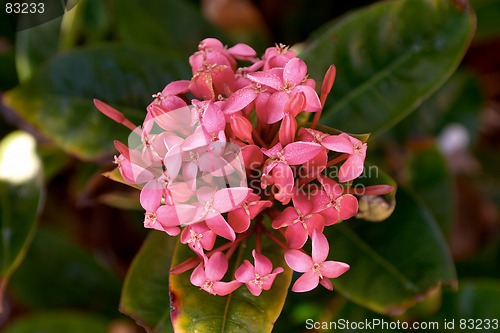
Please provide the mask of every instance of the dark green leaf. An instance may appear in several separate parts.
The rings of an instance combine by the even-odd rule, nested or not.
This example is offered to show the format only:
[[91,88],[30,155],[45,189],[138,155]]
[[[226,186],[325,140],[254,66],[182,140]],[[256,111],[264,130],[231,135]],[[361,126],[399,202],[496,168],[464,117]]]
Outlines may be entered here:
[[396,194],[397,208],[388,220],[375,224],[352,220],[325,230],[333,247],[330,251],[333,255],[333,259],[346,262],[351,266],[350,270],[338,279],[332,280],[338,292],[354,302],[379,313],[390,314],[400,313],[414,304],[417,299],[443,283],[455,283],[455,272],[452,260],[443,237],[434,220],[427,210],[407,192],[400,188]]
[[2,332],[6,333],[104,333],[109,332],[107,328],[108,324],[106,321],[96,316],[65,312],[47,312],[43,313],[38,313],[30,316],[22,317],[11,324]]
[[126,114],[130,120],[138,124],[142,123],[145,113],[144,109],[151,100],[151,94],[160,90],[171,81],[181,77],[182,67],[176,66],[175,61],[169,58],[169,53],[157,53],[146,49],[126,46],[109,45],[90,47],[85,49],[72,51],[60,55],[44,66],[31,80],[5,94],[6,104],[13,108],[28,122],[66,151],[83,159],[94,159],[103,154],[115,151],[113,144],[114,139],[126,141],[130,131],[101,114],[92,104],[92,98],[98,98],[106,102],[124,106],[118,108]]
[[[262,332],[270,332],[283,307],[291,279],[292,272],[285,263],[283,256],[283,250],[274,243],[264,243],[261,252],[273,261],[273,267],[281,266],[286,270],[277,276],[270,291],[265,291],[258,297],[253,296],[244,285],[231,294],[224,297],[211,295],[191,284],[189,279],[191,271],[178,275],[172,275],[170,279],[170,288],[173,309],[172,316],[172,321],[176,332],[239,332],[243,333]],[[228,271],[232,279],[237,268],[241,263],[243,259],[248,259],[253,263],[251,256],[251,251],[254,247],[246,241],[242,241],[238,253],[233,254],[238,257],[231,262]],[[177,265],[193,256],[192,251],[185,245],[179,244],[174,255],[173,265]]]
[[160,329],[155,330],[155,332],[172,332],[173,330],[170,320],[169,276],[170,266],[177,239],[161,232],[155,231],[151,231],[144,242],[141,249],[136,256],[127,274],[122,293],[120,304],[120,310],[135,319],[137,323],[151,331],[161,325],[163,317],[167,319],[165,326]]
[[464,1],[436,0],[405,0],[382,2],[352,13],[317,32],[310,40],[301,56],[307,62],[312,78],[321,79],[332,62],[337,66],[337,78],[332,92],[333,100],[326,107],[322,121],[326,124],[353,133],[373,132],[377,133],[393,125],[402,119],[419,105],[421,101],[442,85],[455,70],[469,44],[474,32],[475,20],[473,13]]
[[459,291],[448,291],[443,294],[443,304],[440,313],[441,316],[447,316],[453,318],[476,319],[495,318],[500,319],[498,316],[500,312],[500,304],[497,299],[500,299],[500,280],[496,279],[477,279],[473,280],[459,280]]
[[2,291],[11,275],[23,259],[31,241],[35,228],[38,209],[41,205],[42,182],[40,161],[35,151],[35,141],[28,133],[18,132],[12,132],[0,142],[0,270],[0,287],[0,301]]
[[448,168],[446,160],[435,146],[432,146],[413,152],[408,166],[409,170],[409,185],[430,211],[444,235],[449,235],[455,209],[455,189],[453,183],[453,179]]
[[[58,52],[59,48],[59,39],[61,27],[62,17],[58,18],[34,27],[21,31],[16,34],[16,66],[19,78],[22,83],[31,77],[37,68]],[[25,15],[20,17],[24,20],[31,20],[35,15]]]
[[100,263],[88,253],[77,247],[68,240],[55,233],[41,229],[36,234],[31,247],[26,256],[25,260],[12,277],[10,287],[17,300],[22,304],[31,308],[42,309],[61,307],[86,308],[95,310],[114,317],[118,315],[117,306],[119,298],[120,284],[116,276],[106,267]]
[[397,141],[404,142],[409,138],[436,137],[448,125],[452,123],[458,123],[462,125],[467,129],[472,140],[476,139],[478,132],[478,116],[483,104],[481,89],[477,80],[473,75],[465,71],[461,70],[456,72],[447,82],[428,99],[421,104],[416,110],[391,130],[389,134],[394,135]]
[[116,6],[114,10],[118,27],[118,33],[121,38],[127,42],[142,45],[156,45],[162,49],[175,49],[183,52],[187,55],[192,53],[197,50],[197,46],[200,41],[207,37],[216,37],[217,32],[204,18],[196,7],[188,1],[182,0],[157,0],[149,2],[147,6],[141,0],[122,0],[115,2]]
[[[431,320],[440,323],[439,329],[433,330],[430,332],[448,332],[453,331],[482,332],[497,332],[500,325],[499,319],[500,307],[498,300],[500,297],[500,280],[496,279],[477,279],[473,280],[459,280],[459,291],[448,291],[443,294],[442,306],[440,311]],[[444,327],[445,321],[450,325],[454,325],[452,330],[450,326]]]

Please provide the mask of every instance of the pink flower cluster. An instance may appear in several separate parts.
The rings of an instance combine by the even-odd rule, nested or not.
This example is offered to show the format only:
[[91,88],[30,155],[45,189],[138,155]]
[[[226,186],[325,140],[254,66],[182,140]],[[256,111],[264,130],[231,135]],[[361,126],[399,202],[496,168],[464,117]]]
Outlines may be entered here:
[[[350,268],[344,262],[326,261],[329,251],[329,244],[323,232],[325,227],[354,216],[359,208],[357,198],[323,172],[329,168],[339,168],[337,182],[348,183],[362,174],[367,145],[348,134],[331,135],[315,129],[325,100],[335,80],[335,66],[328,70],[318,97],[314,80],[307,77],[307,66],[292,50],[282,45],[268,48],[262,58],[257,58],[254,50],[243,43],[227,49],[219,40],[208,38],[199,43],[198,50],[189,59],[193,75],[191,79],[172,82],[154,96],[141,127],[136,127],[119,112],[101,101],[95,100],[96,107],[103,113],[133,130],[127,145],[115,141],[119,156],[114,159],[124,180],[141,187],[140,202],[145,211],[144,227],[163,231],[172,236],[180,235],[180,241],[188,246],[196,256],[171,271],[176,274],[192,268],[191,283],[212,294],[227,295],[243,284],[257,297],[264,290],[269,290],[276,276],[283,271],[282,267],[273,268],[271,260],[262,253],[262,236],[266,237],[285,249],[285,260],[290,268],[303,274],[294,284],[292,290],[298,292],[312,291],[319,283],[332,290],[331,278],[337,278]],[[254,264],[246,260],[236,269],[234,279],[228,282],[222,281],[228,270],[228,259],[243,240],[255,235]],[[307,119],[307,113],[316,113],[308,128],[301,119]],[[310,238],[312,251],[310,256],[302,249]],[[217,235],[226,240],[215,248]],[[244,61],[249,67],[238,67]]]

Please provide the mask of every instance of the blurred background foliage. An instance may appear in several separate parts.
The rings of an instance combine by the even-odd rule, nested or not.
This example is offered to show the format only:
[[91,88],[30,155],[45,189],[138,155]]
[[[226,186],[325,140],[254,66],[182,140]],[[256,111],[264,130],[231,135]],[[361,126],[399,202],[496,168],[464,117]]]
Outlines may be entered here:
[[[0,146],[0,259],[1,331],[7,333],[58,332],[144,332],[143,328],[119,312],[120,296],[122,309],[158,332],[171,332],[170,324],[162,321],[161,314],[168,313],[167,261],[164,267],[152,271],[150,250],[160,257],[173,249],[156,235],[151,235],[133,265],[135,275],[129,276],[123,296],[121,291],[131,263],[148,233],[142,226],[143,215],[138,204],[138,192],[103,177],[102,173],[112,169],[113,140],[126,138],[128,132],[97,112],[91,103],[94,97],[116,105],[132,120],[139,124],[152,95],[173,80],[191,77],[187,59],[204,37],[216,37],[229,45],[244,41],[261,53],[274,42],[298,46],[314,78],[321,80],[323,64],[335,59],[339,75],[327,108],[325,124],[352,132],[375,131],[369,141],[369,161],[382,167],[398,183],[397,208],[389,220],[377,224],[351,220],[335,228],[331,234],[334,258],[351,263],[351,277],[336,281],[337,294],[320,289],[307,294],[288,294],[284,310],[275,326],[274,332],[303,332],[306,318],[320,320],[382,318],[389,320],[421,321],[468,318],[500,318],[500,230],[499,226],[500,176],[500,1],[494,0],[470,0],[477,17],[477,29],[463,60],[460,53],[438,47],[457,36],[467,35],[466,24],[457,15],[457,24],[438,30],[445,14],[438,10],[428,17],[418,11],[424,0],[403,1],[396,20],[393,9],[367,10],[346,20],[345,13],[371,5],[377,1],[233,0],[148,0],[81,0],[68,2],[69,12],[46,23],[18,32],[16,26],[30,26],[31,15],[7,16],[0,12],[0,95],[1,99]],[[393,81],[382,81],[364,100],[348,95],[377,71],[399,46],[418,46],[419,33],[433,36],[435,50],[413,48],[418,59],[391,73]],[[387,262],[409,279],[399,284],[384,267]],[[144,271],[161,285],[157,290],[147,285],[136,273]],[[369,52],[355,52],[354,41],[370,39]],[[416,21],[428,19],[429,31],[411,32]],[[326,36],[345,36],[344,40],[319,41]],[[435,68],[418,67],[425,56]],[[149,298],[163,307],[146,309]],[[11,169],[28,174],[17,180]],[[338,43],[338,49],[331,49],[328,43]],[[451,1],[457,6],[465,5],[462,1]]]

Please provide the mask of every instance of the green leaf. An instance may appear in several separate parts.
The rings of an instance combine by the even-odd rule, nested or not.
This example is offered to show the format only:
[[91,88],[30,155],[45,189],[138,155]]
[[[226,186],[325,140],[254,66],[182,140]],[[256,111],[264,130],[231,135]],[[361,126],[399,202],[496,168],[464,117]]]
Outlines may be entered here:
[[[275,244],[263,242],[262,253],[273,261],[273,267],[281,266],[286,270],[277,276],[270,291],[265,291],[258,297],[253,296],[243,285],[231,294],[224,297],[211,295],[190,283],[190,271],[170,277],[170,289],[172,300],[172,322],[176,332],[202,332],[206,333],[217,332],[270,332],[283,307],[291,279],[292,272],[285,263],[283,256],[283,250]],[[251,251],[254,247],[246,240],[240,244],[236,258],[230,262],[228,272],[232,279],[235,271],[244,259],[248,259],[253,263],[251,256]],[[177,265],[193,256],[192,251],[185,245],[179,243],[176,249],[172,265]]]
[[[439,329],[432,330],[431,332],[449,332],[453,331],[482,332],[497,332],[500,325],[498,315],[500,312],[500,304],[498,300],[500,297],[500,280],[496,279],[473,279],[469,280],[459,280],[459,291],[448,291],[443,293],[442,307],[436,315],[426,319],[440,323]],[[445,321],[450,325],[454,325],[453,328],[449,325],[446,329],[444,325]]]
[[321,79],[330,65],[335,64],[337,68],[336,82],[332,92],[333,99],[325,108],[322,122],[348,132],[360,133],[369,132],[377,133],[395,124],[406,116],[419,105],[421,101],[442,85],[455,70],[463,56],[473,36],[475,25],[474,15],[465,1],[435,0],[404,0],[381,2],[354,12],[323,28],[312,36],[301,56],[307,62],[310,75],[316,79]]
[[91,309],[113,317],[118,316],[117,307],[120,290],[120,283],[114,273],[110,269],[99,262],[87,252],[76,246],[67,239],[53,232],[40,228],[35,235],[32,245],[27,253],[24,261],[12,276],[10,288],[18,301],[25,306],[36,309],[45,309],[61,307],[70,308],[82,308]]
[[450,231],[456,204],[454,182],[446,161],[444,157],[434,145],[415,151],[411,155],[408,165],[409,181],[409,186],[427,207],[435,219],[443,234],[448,235]]
[[[61,24],[63,17],[59,17],[48,22],[21,31],[16,34],[16,67],[20,81],[23,82],[30,78],[36,70],[36,69],[50,58],[56,55],[59,49],[59,39],[61,28]],[[24,20],[31,20],[35,15],[26,15],[21,17]],[[30,24],[26,22],[27,26]]]
[[[170,320],[169,274],[171,261],[177,240],[176,238],[169,236],[165,233],[156,231],[151,231],[133,261],[126,278],[122,292],[120,304],[120,311],[131,317],[140,325],[144,327],[151,332],[174,332]],[[161,324],[163,318],[168,319],[163,328],[157,329]]]
[[184,0],[158,0],[150,1],[147,6],[141,0],[121,0],[115,4],[114,13],[117,24],[117,31],[119,36],[128,43],[143,45],[156,45],[164,49],[175,49],[181,51],[187,55],[192,53],[197,50],[197,46],[200,41],[207,37],[214,37],[218,34],[215,28],[209,24],[194,5],[188,1]]
[[13,132],[4,138],[0,143],[0,273],[0,301],[8,279],[24,258],[26,251],[30,244],[35,228],[38,211],[42,201],[42,188],[40,160],[35,151],[35,140],[29,134],[22,132]]
[[385,221],[377,224],[351,220],[325,230],[332,246],[333,260],[344,261],[352,267],[346,274],[332,281],[336,290],[351,301],[383,314],[397,314],[412,306],[418,298],[444,283],[449,284],[455,283],[456,276],[451,256],[441,233],[429,212],[405,190],[399,188],[396,197],[397,205],[393,214]]
[[425,101],[411,114],[391,130],[388,134],[394,136],[396,141],[404,142],[410,138],[435,137],[448,125],[452,123],[458,123],[462,125],[467,129],[472,140],[476,138],[478,134],[478,126],[479,114],[483,106],[483,100],[480,85],[476,78],[470,73],[463,70],[459,70],[453,74],[451,78],[438,90],[430,97]]
[[489,319],[498,318],[500,311],[500,304],[497,299],[500,299],[500,279],[472,279],[470,280],[459,280],[459,291],[447,291],[443,296],[443,303],[440,314],[446,318],[480,319],[491,318]]
[[174,59],[169,58],[169,52],[159,53],[143,48],[115,45],[89,47],[64,53],[54,58],[27,82],[6,93],[5,98],[6,104],[18,112],[23,118],[67,152],[86,160],[95,159],[104,154],[114,152],[113,140],[117,139],[125,142],[130,131],[101,114],[92,104],[92,98],[98,98],[110,104],[119,104],[118,108],[126,114],[130,120],[138,124],[142,123],[145,113],[144,109],[151,100],[151,94],[162,89],[168,83],[182,76],[182,66],[177,66]]
[[5,328],[4,333],[91,333],[104,333],[108,332],[108,323],[103,319],[97,316],[59,311],[55,312],[50,312],[38,313],[33,315],[22,317]]

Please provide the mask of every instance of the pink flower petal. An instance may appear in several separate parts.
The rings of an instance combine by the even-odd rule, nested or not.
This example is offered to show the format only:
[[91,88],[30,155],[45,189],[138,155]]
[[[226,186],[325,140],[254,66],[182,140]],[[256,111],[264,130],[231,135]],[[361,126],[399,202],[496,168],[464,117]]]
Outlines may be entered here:
[[157,210],[160,205],[163,192],[164,188],[159,182],[155,180],[150,180],[142,189],[140,195],[140,202],[142,207],[148,212],[153,212]]
[[343,134],[337,135],[332,135],[323,139],[322,141],[322,145],[328,149],[332,151],[343,153],[353,154],[354,152],[354,146],[350,140],[349,139],[347,135],[343,135],[344,133]]
[[289,165],[280,162],[275,164],[275,166],[272,170],[272,175],[275,185],[279,192],[275,194],[275,199],[279,201],[285,205],[289,202],[293,195],[294,183],[293,173]]
[[167,95],[176,95],[184,93],[186,93],[189,89],[190,80],[178,80],[178,81],[174,81],[170,83],[163,89],[162,94]]
[[209,228],[216,234],[231,241],[234,241],[236,237],[235,232],[220,214],[217,214],[205,220],[206,223]]
[[311,258],[306,254],[298,250],[293,249],[285,252],[285,260],[288,266],[292,269],[297,272],[305,272],[311,270],[313,266],[313,262]]
[[205,272],[203,268],[202,264],[200,264],[194,269],[190,277],[190,283],[196,286],[201,287],[205,282],[207,280],[205,276]]
[[291,115],[288,113],[286,113],[283,118],[283,120],[279,129],[279,140],[282,145],[286,145],[293,142],[295,139],[295,135],[297,128],[297,122],[295,118]]
[[245,60],[250,59],[256,57],[256,51],[251,47],[246,44],[240,43],[239,43],[234,46],[228,49],[227,48],[228,53],[235,57],[237,59],[241,60]]
[[364,167],[364,157],[356,153],[350,155],[348,159],[344,162],[340,169],[339,174],[339,182],[346,182],[354,179],[358,177],[362,174]]
[[314,112],[320,111],[322,107],[318,96],[314,89],[306,85],[300,85],[295,87],[292,91],[292,93],[302,93],[305,95],[306,99],[306,104],[304,108],[305,111]]
[[298,218],[297,210],[293,207],[286,207],[272,222],[272,228],[277,229],[288,226],[292,224],[294,220]]
[[253,249],[252,254],[254,258],[255,266],[255,273],[259,274],[261,276],[265,276],[271,273],[272,269],[272,261],[260,253],[258,253],[254,250]]
[[322,233],[316,230],[314,230],[312,234],[312,259],[314,263],[323,263],[326,259],[328,255],[329,250],[329,246],[328,241],[325,235]]
[[241,233],[245,231],[249,228],[250,224],[250,217],[247,213],[243,208],[239,208],[234,210],[233,210],[228,213],[228,222],[235,232],[236,233]]
[[284,147],[283,155],[289,165],[297,165],[302,164],[309,160],[313,158],[319,153],[321,149],[321,145],[315,143],[309,142],[303,142],[297,141],[299,142],[294,142]]
[[247,77],[254,82],[270,87],[274,89],[279,90],[283,83],[282,78],[281,80],[282,75],[282,71],[271,70],[266,71],[251,73],[248,74]]
[[235,273],[235,278],[239,281],[243,283],[247,283],[254,279],[255,277],[255,272],[254,268],[250,262],[248,260],[244,260],[243,262],[238,268]]
[[249,188],[243,187],[235,187],[231,188],[228,188],[217,191],[214,196],[213,205],[214,208],[221,213],[227,212],[232,210],[240,206],[246,199],[251,191]]
[[336,278],[340,276],[349,270],[350,266],[347,264],[342,262],[334,261],[327,261],[322,264],[323,266],[320,270],[323,276],[329,278]]
[[214,282],[216,281],[220,281],[224,276],[227,271],[228,267],[228,260],[222,252],[215,252],[207,261],[205,269],[205,273],[206,279]]
[[225,296],[231,293],[241,286],[241,283],[237,281],[232,281],[230,282],[215,282],[213,285],[213,290],[215,294],[221,296]]
[[307,66],[304,61],[299,58],[293,58],[287,62],[284,68],[283,75],[283,79],[285,84],[290,83],[297,85],[299,85],[307,74]]
[[319,278],[318,274],[317,274],[312,271],[309,271],[305,273],[293,284],[292,291],[297,292],[305,292],[310,291],[317,287],[319,283]]
[[350,194],[344,194],[340,199],[340,217],[342,220],[346,220],[352,217],[357,214],[358,208],[358,203],[357,198]]
[[327,278],[321,278],[320,281],[319,281],[322,286],[329,290],[333,290],[333,285],[331,281]]
[[229,115],[242,110],[256,99],[258,95],[255,90],[249,87],[245,87],[236,91],[230,96],[226,100],[222,108],[223,113]]
[[288,227],[285,233],[285,237],[290,248],[297,249],[298,249],[302,248],[305,244],[308,238],[308,230],[305,229],[303,224],[301,223],[296,223]]
[[282,119],[284,115],[285,107],[289,99],[289,95],[283,91],[277,91],[271,95],[267,102],[266,109],[267,109],[266,120],[266,124],[273,124],[277,122]]

